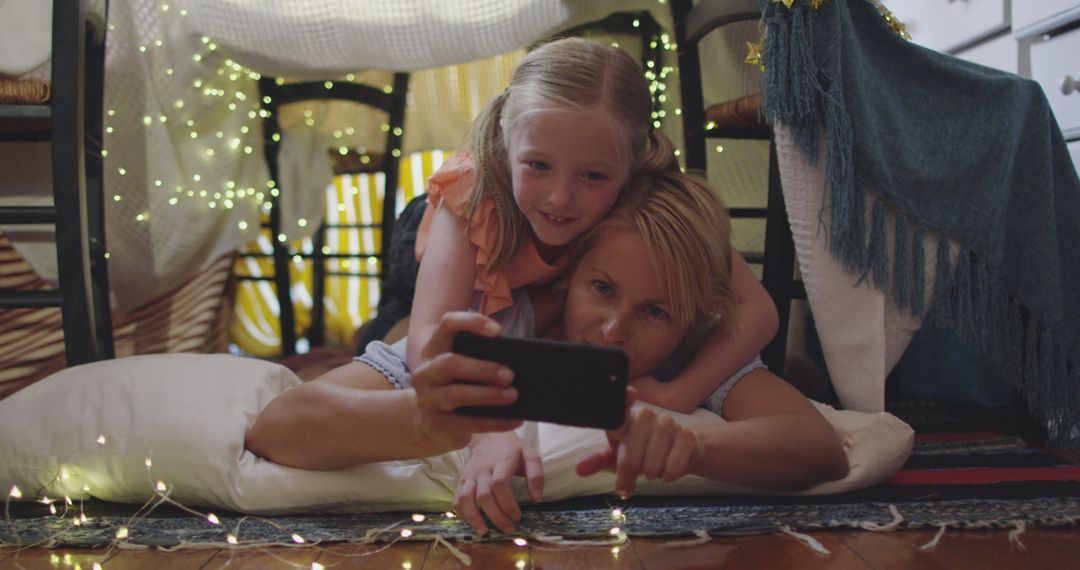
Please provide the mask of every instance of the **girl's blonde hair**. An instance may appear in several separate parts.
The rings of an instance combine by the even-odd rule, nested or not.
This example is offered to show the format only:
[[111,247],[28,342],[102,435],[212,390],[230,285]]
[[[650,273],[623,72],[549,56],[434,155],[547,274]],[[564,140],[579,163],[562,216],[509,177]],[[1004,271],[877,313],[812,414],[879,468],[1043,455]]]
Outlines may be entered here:
[[492,198],[501,224],[490,269],[497,269],[512,260],[528,222],[514,201],[505,134],[531,113],[553,110],[584,111],[599,105],[607,110],[613,123],[613,131],[626,141],[623,147],[629,154],[631,173],[678,168],[673,145],[666,136],[652,129],[652,98],[641,67],[623,50],[579,38],[565,38],[545,44],[525,55],[516,66],[508,88],[492,100],[476,119],[472,127],[471,148],[476,165],[472,192],[467,214],[469,225],[482,200]]
[[674,317],[681,323],[690,325],[692,333],[700,335],[716,326],[729,330],[734,326],[737,300],[733,289],[731,263],[732,253],[730,220],[726,209],[707,181],[699,176],[672,171],[639,173],[620,197],[608,216],[583,237],[575,255],[579,261],[605,232],[612,230],[636,230],[643,238],[652,267],[660,276],[674,308]]

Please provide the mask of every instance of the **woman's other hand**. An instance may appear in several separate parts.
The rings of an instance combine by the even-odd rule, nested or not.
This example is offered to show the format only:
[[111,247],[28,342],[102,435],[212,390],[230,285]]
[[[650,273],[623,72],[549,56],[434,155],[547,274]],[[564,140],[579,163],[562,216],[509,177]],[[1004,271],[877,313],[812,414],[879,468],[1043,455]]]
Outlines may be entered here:
[[670,415],[649,407],[631,408],[636,396],[636,390],[631,387],[628,391],[626,421],[619,429],[607,432],[609,447],[588,454],[576,465],[576,473],[581,476],[588,476],[603,470],[613,471],[616,475],[616,493],[625,499],[634,492],[638,476],[643,475],[650,479],[658,479],[668,482],[674,481],[688,474],[701,455],[702,447],[697,434],[681,424]]

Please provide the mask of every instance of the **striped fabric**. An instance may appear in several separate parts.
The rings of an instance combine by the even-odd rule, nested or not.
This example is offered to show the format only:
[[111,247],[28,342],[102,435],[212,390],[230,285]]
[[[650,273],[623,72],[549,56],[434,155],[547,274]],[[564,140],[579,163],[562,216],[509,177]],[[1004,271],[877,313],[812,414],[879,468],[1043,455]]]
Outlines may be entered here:
[[990,431],[917,434],[912,454],[901,470],[887,482],[892,485],[984,485],[998,483],[1029,481],[1037,482],[1062,481],[1080,482],[1080,466],[1032,448],[1020,438]]
[[[233,296],[231,274],[233,255],[228,255],[214,261],[174,291],[145,304],[126,315],[114,315],[115,350],[118,357],[140,354],[175,352],[223,352],[226,348],[226,330]],[[0,312],[0,399],[5,397],[65,367],[64,347],[59,308],[42,309],[13,309]],[[24,290],[47,289],[51,286],[39,278],[13,248],[4,235],[0,233],[0,290]]]

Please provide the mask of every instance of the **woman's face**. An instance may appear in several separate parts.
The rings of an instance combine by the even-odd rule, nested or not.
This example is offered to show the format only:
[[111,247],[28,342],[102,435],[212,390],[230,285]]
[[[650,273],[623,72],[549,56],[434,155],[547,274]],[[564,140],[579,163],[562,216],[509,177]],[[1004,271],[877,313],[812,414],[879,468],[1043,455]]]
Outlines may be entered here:
[[629,355],[631,379],[646,374],[658,367],[682,340],[689,329],[689,324],[679,323],[674,316],[673,304],[657,271],[650,262],[644,241],[636,230],[608,229],[600,235],[592,248],[582,257],[571,276],[564,316],[567,340],[615,347],[624,350]]

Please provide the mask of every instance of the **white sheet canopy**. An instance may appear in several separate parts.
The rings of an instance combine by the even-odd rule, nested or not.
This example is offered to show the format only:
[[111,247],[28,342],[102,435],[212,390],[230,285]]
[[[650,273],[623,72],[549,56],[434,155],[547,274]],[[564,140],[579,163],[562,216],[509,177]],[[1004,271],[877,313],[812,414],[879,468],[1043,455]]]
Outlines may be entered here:
[[[459,148],[469,121],[487,100],[505,86],[519,49],[558,30],[620,11],[646,9],[670,29],[670,8],[660,0],[600,1],[570,0],[292,0],[284,3],[253,0],[127,0],[110,2],[107,59],[105,159],[107,232],[114,310],[123,312],[170,290],[204,264],[256,238],[260,209],[268,191],[257,86],[258,74],[295,79],[352,79],[375,85],[389,85],[390,70],[424,70],[413,73],[403,151]],[[323,103],[284,109],[281,173],[283,228],[289,238],[299,238],[317,225],[297,222],[319,219],[331,173],[325,152],[331,147],[381,147],[380,115]],[[43,10],[44,0],[6,0],[0,4],[0,76],[48,78],[50,10]],[[0,143],[0,203],[23,204],[51,202],[46,144]],[[56,270],[51,228],[1,228],[42,278],[55,279]],[[434,92],[428,84],[449,82],[451,88]],[[468,63],[510,53],[483,64]],[[350,134],[335,132],[351,125]]]
[[[471,118],[506,84],[521,47],[557,31],[619,11],[648,10],[665,29],[672,29],[667,0],[360,0],[114,0],[110,5],[107,65],[105,157],[107,231],[114,310],[124,312],[173,289],[200,267],[256,238],[269,175],[263,158],[258,73],[294,79],[352,80],[388,86],[392,70],[412,70],[402,151],[458,148]],[[827,255],[818,222],[824,191],[821,175],[780,136],[781,169],[799,257],[829,367],[842,402],[852,410],[882,410],[885,379],[921,319],[900,317],[881,292],[860,286]],[[381,145],[383,117],[357,108],[321,103],[283,107],[281,167],[283,230],[293,240],[311,231],[323,209],[324,191],[332,177],[325,151],[332,147],[373,148]],[[41,8],[49,0],[0,0],[0,75],[48,78],[49,19]],[[709,154],[710,178],[729,206],[761,205],[768,157],[764,144],[724,142]],[[742,63],[746,39],[758,37],[752,22],[739,33],[706,37],[701,49],[711,57],[705,76],[705,101],[722,101],[757,90],[757,69]],[[47,145],[0,144],[0,203],[50,203]],[[56,278],[55,252],[50,229],[4,228],[18,250],[43,278]],[[680,140],[677,81],[668,82],[666,133]],[[755,232],[736,221],[736,239]],[[673,65],[670,52],[661,65]]]

